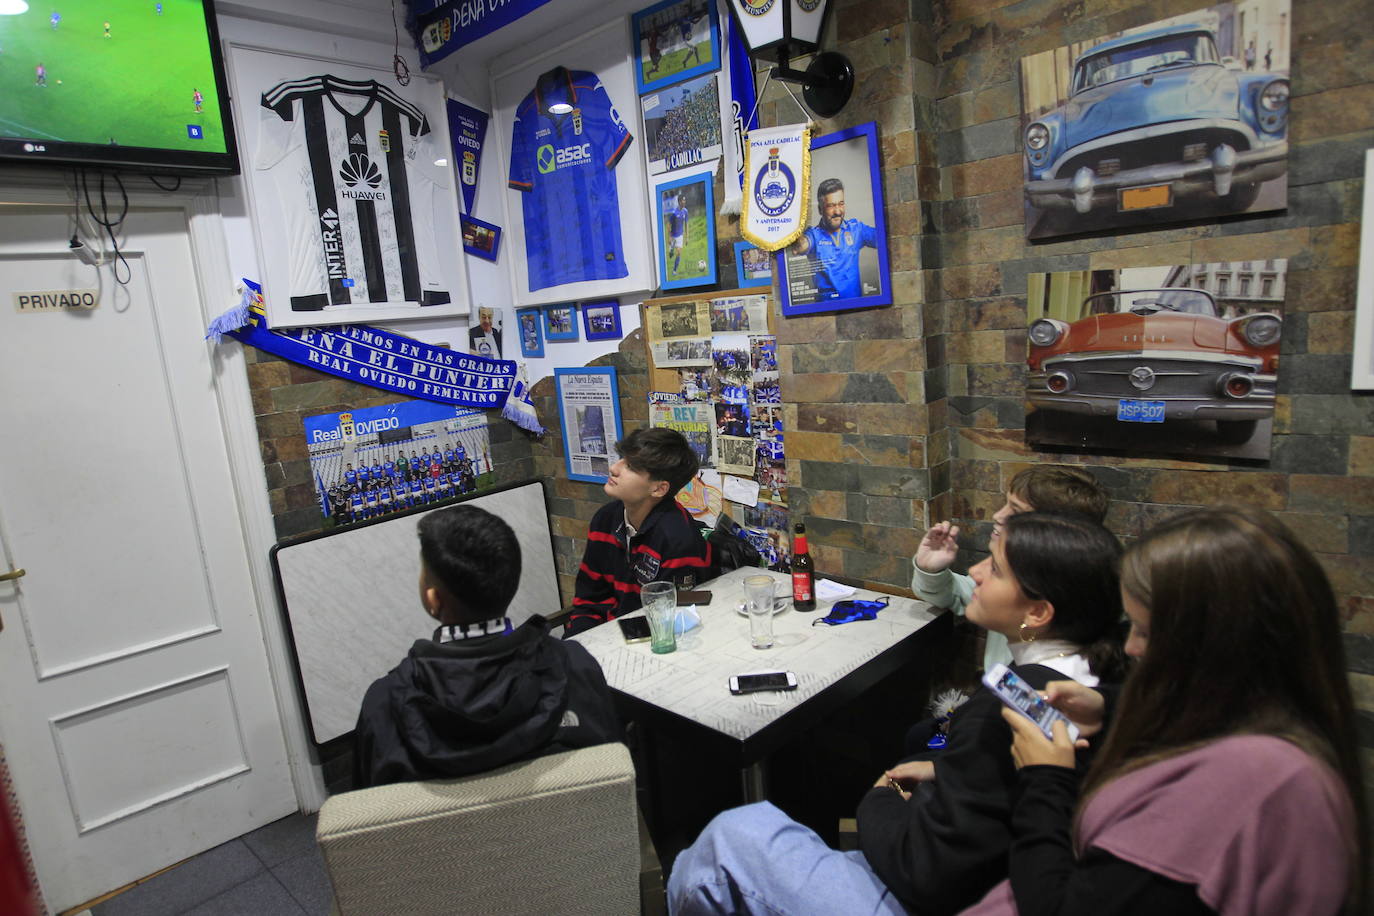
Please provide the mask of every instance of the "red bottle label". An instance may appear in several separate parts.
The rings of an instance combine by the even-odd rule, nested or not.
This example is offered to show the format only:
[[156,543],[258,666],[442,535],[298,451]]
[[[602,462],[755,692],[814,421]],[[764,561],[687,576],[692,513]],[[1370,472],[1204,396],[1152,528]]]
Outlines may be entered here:
[[793,596],[795,601],[803,602],[812,600],[812,596],[813,580],[811,575],[804,573],[792,573]]

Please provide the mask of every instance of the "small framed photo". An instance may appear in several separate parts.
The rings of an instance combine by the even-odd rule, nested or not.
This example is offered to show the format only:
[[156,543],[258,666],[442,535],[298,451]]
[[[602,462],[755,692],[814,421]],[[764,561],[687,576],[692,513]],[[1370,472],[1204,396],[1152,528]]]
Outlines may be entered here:
[[655,191],[657,205],[659,242],[658,251],[660,286],[664,290],[713,285],[717,283],[716,247],[712,173],[704,173],[658,185]]
[[870,122],[812,139],[810,181],[817,220],[796,242],[776,253],[782,315],[791,316],[892,304],[892,297],[876,123]]
[[544,334],[547,341],[552,342],[578,341],[579,337],[577,321],[577,304],[568,303],[543,307]]
[[545,354],[544,343],[541,326],[540,310],[534,308],[517,310],[517,320],[522,356],[529,358],[543,358]]
[[623,336],[618,298],[605,300],[587,301],[581,304],[585,341],[607,340],[618,340]]
[[460,222],[464,252],[495,262],[498,256],[502,231],[500,227],[466,215],[460,215]]
[[638,93],[642,95],[655,89],[718,70],[721,62],[718,15],[715,0],[664,0],[633,15],[632,24]]
[[771,253],[758,248],[748,241],[736,241],[734,245],[738,286],[742,288],[755,287],[771,287],[773,272],[773,262]]

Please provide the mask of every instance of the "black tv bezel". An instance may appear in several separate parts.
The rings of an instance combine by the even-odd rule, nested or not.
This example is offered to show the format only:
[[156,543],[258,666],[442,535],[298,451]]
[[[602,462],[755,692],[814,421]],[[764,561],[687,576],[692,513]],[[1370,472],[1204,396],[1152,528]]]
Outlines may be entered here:
[[200,0],[206,20],[207,34],[225,142],[225,152],[203,152],[182,149],[109,145],[68,141],[0,137],[0,167],[11,165],[63,168],[80,168],[84,167],[180,176],[226,176],[240,174],[238,147],[223,51],[218,29],[214,0]]

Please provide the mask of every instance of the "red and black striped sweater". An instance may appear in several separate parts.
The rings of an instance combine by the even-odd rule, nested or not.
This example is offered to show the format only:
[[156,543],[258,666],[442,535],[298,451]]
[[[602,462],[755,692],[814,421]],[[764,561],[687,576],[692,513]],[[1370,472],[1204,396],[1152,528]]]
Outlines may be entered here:
[[676,499],[663,499],[648,515],[634,537],[628,537],[623,502],[615,500],[601,507],[594,515],[589,525],[588,543],[576,578],[574,602],[565,633],[571,635],[640,608],[640,587],[652,581],[679,581],[689,573],[697,585],[714,575],[712,550],[696,523]]

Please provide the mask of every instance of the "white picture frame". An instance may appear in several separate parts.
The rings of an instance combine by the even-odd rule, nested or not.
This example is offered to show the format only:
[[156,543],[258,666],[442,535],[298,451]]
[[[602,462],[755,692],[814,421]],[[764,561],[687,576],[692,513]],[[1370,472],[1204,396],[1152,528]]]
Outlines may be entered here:
[[[510,266],[513,297],[518,307],[621,296],[655,288],[655,264],[649,205],[650,195],[644,161],[642,128],[636,121],[624,121],[635,133],[632,149],[627,149],[615,168],[622,248],[628,275],[620,278],[567,283],[530,291],[521,193],[507,186],[503,195],[507,239],[505,244]],[[531,57],[526,48],[493,62],[491,81],[492,117],[489,139],[496,161],[490,164],[508,178],[511,164],[512,132],[516,108],[532,89],[539,76],[557,66],[596,73],[622,120],[638,111],[633,59],[629,48],[626,19],[619,18]]]
[[1374,390],[1374,148],[1366,151],[1365,162],[1361,235],[1358,264],[1358,275],[1351,386],[1355,390]]
[[[439,79],[417,74],[407,86],[398,85],[391,71],[313,55],[284,52],[228,40],[225,55],[233,95],[234,113],[242,160],[242,180],[248,199],[269,324],[275,328],[382,322],[408,319],[467,318],[472,310],[458,222],[457,182],[449,161],[451,153],[443,85]],[[373,81],[424,112],[432,141],[433,162],[417,162],[412,171],[435,184],[431,195],[411,195],[416,212],[412,219],[418,240],[422,227],[438,256],[421,272],[434,279],[448,296],[448,301],[429,305],[395,299],[359,305],[334,305],[312,310],[293,309],[291,247],[284,198],[275,175],[257,167],[259,143],[262,132],[261,100],[264,92],[288,80],[325,75],[348,81]]]

